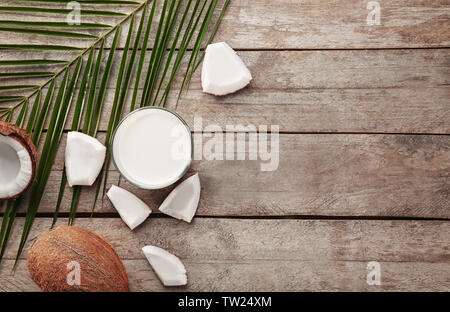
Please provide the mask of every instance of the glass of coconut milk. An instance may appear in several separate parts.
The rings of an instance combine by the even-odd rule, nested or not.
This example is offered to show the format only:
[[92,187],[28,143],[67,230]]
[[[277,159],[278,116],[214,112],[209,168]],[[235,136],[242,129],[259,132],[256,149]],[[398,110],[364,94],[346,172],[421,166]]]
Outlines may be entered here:
[[142,189],[158,189],[166,187],[178,181],[187,171],[191,163],[193,149],[191,132],[185,121],[176,113],[164,108],[153,106],[135,110],[127,115],[119,124],[114,133],[112,141],[112,156],[116,167],[122,175],[131,183]]

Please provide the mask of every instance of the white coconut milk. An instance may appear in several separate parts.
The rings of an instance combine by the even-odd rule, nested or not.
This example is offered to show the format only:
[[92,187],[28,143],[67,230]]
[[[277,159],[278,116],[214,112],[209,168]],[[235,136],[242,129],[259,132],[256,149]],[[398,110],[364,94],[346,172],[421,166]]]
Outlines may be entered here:
[[168,110],[156,107],[148,107],[134,111],[126,116],[119,125],[115,133],[112,144],[113,158],[117,168],[126,179],[137,186],[146,189],[156,189],[165,187],[174,183],[184,175],[190,165],[192,152],[192,137],[189,129],[182,119],[177,115]]

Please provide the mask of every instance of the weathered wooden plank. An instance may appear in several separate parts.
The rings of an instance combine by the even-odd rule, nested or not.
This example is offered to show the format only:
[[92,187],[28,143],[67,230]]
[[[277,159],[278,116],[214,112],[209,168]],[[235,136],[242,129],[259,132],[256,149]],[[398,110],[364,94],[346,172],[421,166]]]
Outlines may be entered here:
[[[78,219],[77,225],[96,231],[112,245],[124,261],[133,291],[173,290],[190,291],[384,291],[445,291],[450,289],[450,254],[448,249],[450,234],[450,223],[433,221],[355,221],[293,220],[195,219],[191,225],[170,219],[151,219],[132,233],[120,219]],[[182,259],[188,271],[189,283],[185,288],[163,288],[139,249],[148,244],[153,244],[171,251]],[[12,277],[8,274],[12,264],[12,260],[3,263],[0,272],[0,291],[21,290],[38,290],[28,275],[25,260],[20,261],[16,274]],[[381,286],[371,286],[367,284],[367,264],[370,260],[379,262],[381,270]],[[31,237],[48,229],[50,219],[37,219]],[[5,259],[13,259],[19,236],[16,228]],[[23,220],[18,220],[19,228]]]
[[[201,92],[200,71],[194,76],[189,93],[182,98],[177,110],[192,128],[195,116],[203,119],[204,126],[214,124],[224,127],[228,125],[279,125],[281,132],[333,132],[450,133],[450,54],[445,50],[406,50],[388,51],[243,51],[239,52],[255,78],[247,88],[233,95],[222,97],[215,97]],[[111,79],[105,102],[104,111],[99,129],[106,130],[114,97],[115,79]],[[167,106],[174,109],[182,77],[181,73],[174,83],[172,95]],[[8,52],[2,54],[1,59],[17,59],[17,54]],[[115,63],[112,72],[112,77],[116,77],[119,65]],[[56,59],[64,58],[67,53],[54,53]],[[33,53],[21,53],[24,58],[33,58]],[[27,84],[31,81],[16,80],[13,84]],[[132,83],[128,96],[133,93],[134,83]],[[54,54],[47,53],[44,57],[50,57]],[[146,78],[142,77],[141,87]],[[127,103],[125,113],[130,108]],[[141,91],[138,95],[138,101],[141,96]]]
[[[313,134],[280,134],[279,139],[279,161],[276,171],[261,171],[261,159],[249,161],[249,149],[247,143],[245,153],[239,152],[239,156],[244,160],[238,160],[238,152],[234,156],[234,160],[206,160],[204,148],[203,159],[194,161],[187,176],[199,171],[202,187],[202,193],[198,211],[198,215],[245,215],[249,216],[268,215],[318,215],[341,216],[382,216],[450,218],[450,194],[449,163],[450,155],[450,136],[401,135]],[[63,166],[64,136],[61,148],[39,212],[53,212],[58,194],[61,171]],[[171,188],[155,191],[141,190],[131,185],[122,178],[120,185],[130,190],[144,200],[155,211]],[[91,212],[95,186],[86,191],[79,208],[79,212]],[[103,204],[98,203],[97,212],[112,212],[116,211],[105,197]],[[109,182],[117,184],[119,178],[117,172],[111,172]],[[70,190],[61,210],[67,212],[70,204]],[[224,143],[222,157],[226,159],[227,151]],[[197,143],[195,148],[201,150],[201,144]],[[211,140],[205,136],[202,143]],[[273,160],[276,165],[276,156],[274,152]]]
[[[325,0],[305,0],[301,1],[281,0],[275,2],[268,0],[233,0],[230,4],[216,39],[229,42],[233,47],[243,49],[322,49],[375,48],[449,47],[450,43],[450,6],[448,1],[438,0],[427,1],[393,0],[380,2],[381,8],[381,25],[367,25],[367,16],[371,10],[367,9],[368,1]],[[0,12],[0,19],[9,19],[65,21],[65,17],[51,16],[43,13],[22,15]],[[42,42],[42,38],[30,35],[11,36],[7,33],[0,33],[0,42],[5,42],[21,44]],[[82,16],[82,22],[99,22],[109,24],[117,23],[120,19],[100,16]],[[59,38],[49,37],[44,39],[47,43],[58,44],[62,42]],[[89,43],[74,39],[71,44],[85,48]],[[117,11],[127,13],[132,11],[133,7],[114,7]],[[89,9],[93,6],[83,5],[82,9]],[[6,4],[17,5],[17,2],[6,2]],[[65,7],[60,5],[52,5],[52,7]],[[119,46],[124,45],[123,37]],[[123,34],[127,33],[125,24]],[[111,7],[99,6],[110,10]]]
[[[131,291],[141,292],[150,291],[302,291],[444,291],[448,291],[450,283],[442,271],[450,271],[449,263],[380,262],[382,269],[382,282],[380,286],[368,285],[366,281],[367,262],[361,261],[341,261],[337,262],[317,261],[270,261],[252,260],[241,263],[232,263],[224,261],[210,261],[198,262],[184,261],[189,271],[189,287],[163,287],[146,260],[123,260],[131,285]],[[4,268],[0,270],[0,291],[40,291],[39,287],[29,277],[25,260],[20,260],[15,274],[11,277],[10,272],[14,260],[5,260]]]

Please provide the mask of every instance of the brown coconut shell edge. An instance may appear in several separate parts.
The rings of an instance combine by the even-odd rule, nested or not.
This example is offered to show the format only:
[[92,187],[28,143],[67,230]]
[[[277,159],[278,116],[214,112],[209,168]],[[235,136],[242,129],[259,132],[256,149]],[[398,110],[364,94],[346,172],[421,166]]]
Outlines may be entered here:
[[[109,292],[113,291],[122,292],[130,292],[128,277],[124,265],[111,245],[105,241],[102,237],[95,233],[86,229],[74,226],[59,226],[51,231],[42,233],[36,239],[29,250],[27,255],[28,269],[30,276],[43,291],[57,292],[72,291]],[[58,246],[64,245],[70,249],[72,246],[68,245],[67,241],[77,236],[82,241],[92,240],[93,242],[100,243],[105,250],[105,255],[109,256],[111,261],[115,263],[118,270],[118,275],[122,281],[114,286],[113,289],[109,288],[105,289],[95,289],[90,287],[90,285],[82,285],[78,288],[72,286],[68,289],[66,284],[56,285],[51,283],[48,279],[48,274],[52,274],[51,269],[47,273],[39,264],[40,260],[39,257],[44,256],[45,260],[51,260],[48,252],[55,252],[55,250],[49,250],[46,245],[50,243],[57,249]],[[53,253],[53,256],[59,257],[62,255]],[[88,245],[86,249],[90,249]],[[94,252],[94,250],[89,251]]]
[[24,193],[31,185],[35,178],[38,159],[38,155],[36,147],[32,141],[32,140],[28,133],[23,129],[14,124],[4,121],[0,121],[0,134],[14,139],[20,143],[28,152],[31,158],[32,166],[32,175],[29,182],[25,188],[19,193],[13,196],[5,198],[0,199],[13,199],[18,197]]

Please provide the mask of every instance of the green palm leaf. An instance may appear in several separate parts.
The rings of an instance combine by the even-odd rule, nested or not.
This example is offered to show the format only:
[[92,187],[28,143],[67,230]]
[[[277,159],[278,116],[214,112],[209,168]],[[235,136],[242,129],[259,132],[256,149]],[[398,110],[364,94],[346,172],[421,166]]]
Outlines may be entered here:
[[[125,69],[126,57],[128,53],[132,35],[131,26],[128,34],[123,56],[118,76],[118,78],[113,106],[108,125],[105,141],[105,145],[107,148],[107,152],[104,166],[99,176],[98,182],[95,195],[93,207],[93,212],[99,195],[102,177],[104,178],[103,187],[103,195],[105,195],[109,168],[111,160],[110,145],[111,138],[113,131],[117,126],[123,113],[126,97],[129,87],[137,53],[145,21],[147,10],[147,5],[145,5],[142,13],[140,22],[134,43],[132,53],[127,68],[124,81],[122,82],[123,73]],[[148,38],[148,34],[151,27],[151,23],[153,19],[154,10],[156,1],[154,1],[149,19],[147,23],[147,28],[145,41],[144,45],[147,46]],[[145,49],[141,54],[141,60],[143,60],[142,55],[145,55]],[[142,70],[142,64],[140,60],[140,70]],[[131,23],[133,25],[133,19]],[[140,72],[137,76],[139,77]]]
[[0,20],[0,26],[28,27],[55,28],[86,29],[107,28],[111,28],[112,26],[104,24],[98,23],[85,23],[75,24],[71,25],[66,22],[54,22],[46,21],[42,22],[38,21],[24,21],[4,20]]
[[[86,128],[86,133],[91,136],[95,137],[97,133],[98,128],[103,107],[104,99],[108,82],[109,80],[112,65],[120,34],[120,26],[118,26],[116,30],[112,45],[107,61],[100,86],[95,104],[91,103],[91,113],[89,116],[89,120],[88,125]],[[72,201],[69,215],[69,219],[68,224],[71,225],[73,224],[81,193],[81,187],[77,186],[74,187]],[[101,64],[101,55],[99,51],[99,57],[96,61]],[[94,86],[96,85],[96,81],[95,84],[90,86],[91,90],[95,90]],[[104,40],[102,42],[102,46],[101,51],[103,48]],[[96,71],[98,69],[96,65]]]
[[130,111],[134,110],[136,105],[137,95],[139,87],[141,74],[143,69],[143,66],[147,50],[149,38],[154,16],[157,1],[155,0],[154,0],[152,6],[151,12],[148,19],[145,33],[141,49],[136,76],[134,89],[131,103],[130,107]]
[[[13,226],[20,200],[21,199],[15,200],[8,200],[7,203],[6,208],[2,222],[0,233],[0,260],[2,259],[6,249],[8,240]],[[40,105],[41,92],[39,91],[36,97],[26,128],[27,133],[32,134],[35,123],[35,118],[38,108]],[[23,121],[18,118],[17,125],[22,127]],[[53,92],[51,89],[49,92]]]
[[35,71],[37,72],[18,72],[4,73],[0,73],[0,78],[34,78],[47,77],[51,77],[55,74],[51,72],[41,72]]
[[4,255],[6,249],[7,243],[11,233],[14,223],[17,211],[19,204],[19,200],[8,200],[6,206],[5,212],[3,218],[0,233],[0,262]]
[[[16,124],[25,126],[36,146],[40,143],[45,124],[48,124],[36,177],[30,190],[30,199],[16,259],[20,256],[29,235],[45,189],[68,116],[78,87],[78,94],[74,105],[71,131],[81,130],[91,136],[97,135],[107,90],[111,80],[115,82],[114,99],[106,133],[107,158],[97,181],[94,207],[102,184],[105,192],[111,155],[109,150],[113,132],[122,117],[131,83],[135,79],[130,101],[130,111],[139,106],[166,104],[172,84],[189,47],[193,48],[183,82],[183,89],[187,89],[193,73],[202,59],[205,37],[210,44],[219,25],[229,0],[226,0],[209,36],[207,36],[218,0],[188,0],[185,6],[183,0],[164,0],[161,4],[162,8],[157,10],[158,2],[154,0],[148,15],[149,0],[142,2],[119,0],[79,0],[80,3],[109,5],[107,10],[101,9],[80,10],[82,15],[124,17],[113,25],[94,23],[83,23],[79,25],[68,25],[62,22],[40,21],[0,20],[0,31],[37,35],[36,38],[51,36],[71,39],[92,40],[87,49],[69,45],[39,44],[0,44],[0,49],[23,51],[80,51],[72,60],[29,59],[0,61],[1,67],[39,66],[39,70],[28,69],[24,71],[16,70],[0,73],[0,80],[50,78],[42,84],[12,83],[0,87],[0,91],[10,91],[33,90],[29,95],[16,94],[0,95],[0,101],[20,101],[11,106],[0,108],[0,118],[11,120],[15,109],[21,108],[16,117]],[[58,14],[67,14],[71,10],[45,7],[49,3],[66,4],[69,0],[12,0],[18,3],[25,3],[29,6],[0,6],[0,12]],[[7,201],[0,231],[0,260],[4,252],[14,223],[19,204],[19,200]],[[72,201],[70,207],[69,224],[73,224],[83,187],[72,187]],[[120,36],[121,25],[128,20],[130,24],[122,54],[118,59],[116,52]],[[67,182],[67,174],[63,171],[52,227],[57,219]],[[105,33],[98,37],[77,31],[79,29],[106,29]],[[136,6],[129,14],[114,11],[114,5]],[[106,37],[115,32],[106,61],[104,60]],[[145,77],[141,102],[137,103],[141,75]],[[116,78],[112,79],[112,66],[115,62],[120,64]],[[149,64],[144,67],[149,42],[152,42]],[[46,70],[45,66],[63,64],[56,72]],[[156,31],[152,34],[152,25],[155,19],[159,22]],[[61,74],[63,78],[56,93],[57,79]],[[84,70],[82,64],[84,55],[89,55]],[[142,12],[139,23],[135,23],[138,10]],[[35,96],[33,106],[30,99]]]
[[57,96],[52,114],[42,155],[45,155],[44,160],[41,159],[36,178],[38,182],[33,185],[31,192],[30,204],[27,211],[25,222],[16,258],[16,264],[24,247],[28,237],[41,200],[43,195],[45,186],[50,174],[51,170],[57,151],[71,104],[74,92],[82,66],[82,58],[80,57],[78,61],[69,85],[67,85],[69,70],[66,71]]
[[120,26],[117,28],[106,64],[101,82],[100,87],[98,91],[97,98],[93,112],[92,119],[90,124],[90,128],[88,130],[88,134],[92,136],[96,136],[99,125],[105,97],[107,85],[110,77],[110,74],[113,62],[116,49],[120,34]]
[[[188,14],[190,6],[191,6],[193,0],[189,0],[185,11],[183,15],[177,31],[174,39],[172,43],[172,46],[169,53],[165,66],[162,76],[160,79],[160,82],[152,105],[156,105],[156,101],[160,92],[161,88],[166,76],[171,63],[172,58],[176,49],[181,32],[184,25],[184,22]],[[181,0],[180,3],[181,5]]]
[[[110,4],[129,5],[137,5],[141,4],[139,2],[124,0],[78,0],[77,2],[85,4]],[[38,2],[57,3],[68,3],[74,0],[10,0],[8,1],[17,2]]]
[[53,78],[48,89],[42,108],[39,107],[39,115],[33,127],[32,136],[32,140],[35,145],[38,145],[44,126],[45,121],[47,117],[51,103],[52,102],[55,85],[55,81]]
[[[71,131],[78,131],[80,127],[82,115],[86,97],[87,86],[92,67],[95,52],[93,47],[91,48],[89,56],[86,67],[84,71],[79,91],[72,122]],[[64,165],[63,172],[57,202],[51,228],[53,228],[57,220],[63,197],[67,181],[66,169]]]
[[76,106],[72,123],[71,131],[78,131],[80,127],[82,115],[86,97],[88,86],[88,82],[89,76],[92,70],[94,55],[95,51],[94,48],[91,48],[86,67],[84,72],[79,91]]
[[27,113],[28,107],[28,100],[27,98],[22,106],[22,107],[16,120],[16,125],[20,126],[21,128],[24,122],[26,113]]
[[0,66],[22,66],[41,65],[48,65],[59,64],[63,64],[67,63],[66,61],[58,60],[57,60],[35,59],[37,60],[10,60],[0,61]]
[[38,111],[40,107],[41,99],[41,90],[39,90],[36,96],[35,101],[32,107],[31,113],[30,114],[28,123],[26,128],[26,132],[30,135],[33,131],[36,123],[36,118]]
[[196,3],[194,7],[188,24],[186,28],[181,42],[179,51],[175,60],[170,77],[160,102],[159,105],[165,106],[168,99],[168,95],[170,91],[170,87],[182,61],[183,57],[187,50],[189,42],[191,41],[201,17],[207,3],[207,0],[204,0],[202,6],[198,15],[196,15],[200,4],[200,0],[196,0]]
[[[43,8],[37,7],[28,7],[4,6],[0,6],[0,12],[4,12],[31,13],[38,13],[59,14],[66,15],[72,12],[72,10],[68,9]],[[80,15],[88,15],[111,16],[126,16],[126,14],[118,12],[102,10],[80,10]]]
[[205,36],[212,18],[215,8],[217,4],[217,0],[212,0],[209,6],[202,24],[193,49],[184,78],[182,84],[179,95],[178,99],[179,101],[182,90],[187,82],[187,89],[189,89],[190,82],[195,71],[195,65]]
[[[218,30],[229,3],[231,1],[229,0],[225,0],[225,1],[218,17],[212,31],[210,36],[206,44],[206,46],[210,44],[213,40]],[[199,59],[194,68],[194,72],[197,69],[203,59],[205,51],[204,49]]]
[[53,51],[79,51],[84,49],[82,48],[77,47],[62,45],[50,45],[28,44],[0,44],[0,49],[19,50],[32,50]]
[[[147,100],[150,92],[149,88],[151,83],[152,73],[155,67],[154,64],[156,60],[158,49],[153,48],[151,53],[150,60],[147,69],[147,73],[142,96],[141,101],[141,107],[147,106]],[[160,19],[158,25],[154,46],[158,47],[160,44],[160,38],[162,30],[164,26],[164,21],[166,13],[168,1],[165,0],[163,6],[162,10],[160,14]]]
[[[99,193],[103,176],[105,177],[104,191],[105,191],[107,175],[109,169],[110,159],[109,146],[112,132],[116,125],[116,119],[123,113],[123,103],[121,95],[121,90],[126,87],[128,89],[125,81],[123,86],[122,84],[127,58],[131,41],[135,17],[133,14],[130,24],[129,31],[127,37],[119,70],[116,86],[114,100],[106,134],[105,145],[108,150],[104,165],[101,171],[98,179],[92,212],[93,214]],[[145,5],[138,32],[136,42],[139,43],[140,36],[145,18],[146,11],[146,7]],[[136,44],[135,44],[131,58],[130,63],[128,67],[132,69],[134,59],[137,51]],[[119,102],[119,95],[121,101]]]
[[20,33],[38,35],[48,36],[63,37],[71,38],[88,39],[97,38],[97,37],[93,35],[73,32],[61,31],[44,30],[38,29],[16,28],[18,27],[0,27],[0,32],[9,32]]
[[154,96],[154,92],[157,78],[163,63],[165,53],[167,49],[168,45],[177,17],[181,3],[179,0],[174,13],[175,1],[172,1],[171,5],[167,14],[167,19],[161,39],[156,50],[156,56],[154,61],[152,65],[151,78],[149,82],[149,87],[148,91],[146,95],[146,99],[144,100],[145,106],[150,105],[152,97]]
[[83,133],[88,133],[90,128],[90,124],[93,119],[94,110],[95,92],[97,88],[97,84],[99,73],[100,73],[102,57],[104,49],[104,40],[102,40],[95,64],[94,71],[90,83],[89,88],[88,99],[85,116],[85,120],[83,128]]
[[0,96],[0,102],[9,102],[11,101],[20,100],[24,98],[23,96]]
[[[0,235],[0,260],[2,259],[6,248],[3,248],[3,243],[6,243],[8,239],[12,229],[17,211],[20,202],[20,198],[16,200],[9,200],[7,206],[8,215],[7,215],[5,223],[5,228],[2,227]],[[28,107],[28,100],[25,100],[21,110],[17,118],[16,123],[17,126],[22,127],[24,123],[26,114]],[[36,97],[36,101],[40,101],[40,91]],[[31,118],[28,123],[30,124],[33,122]]]

